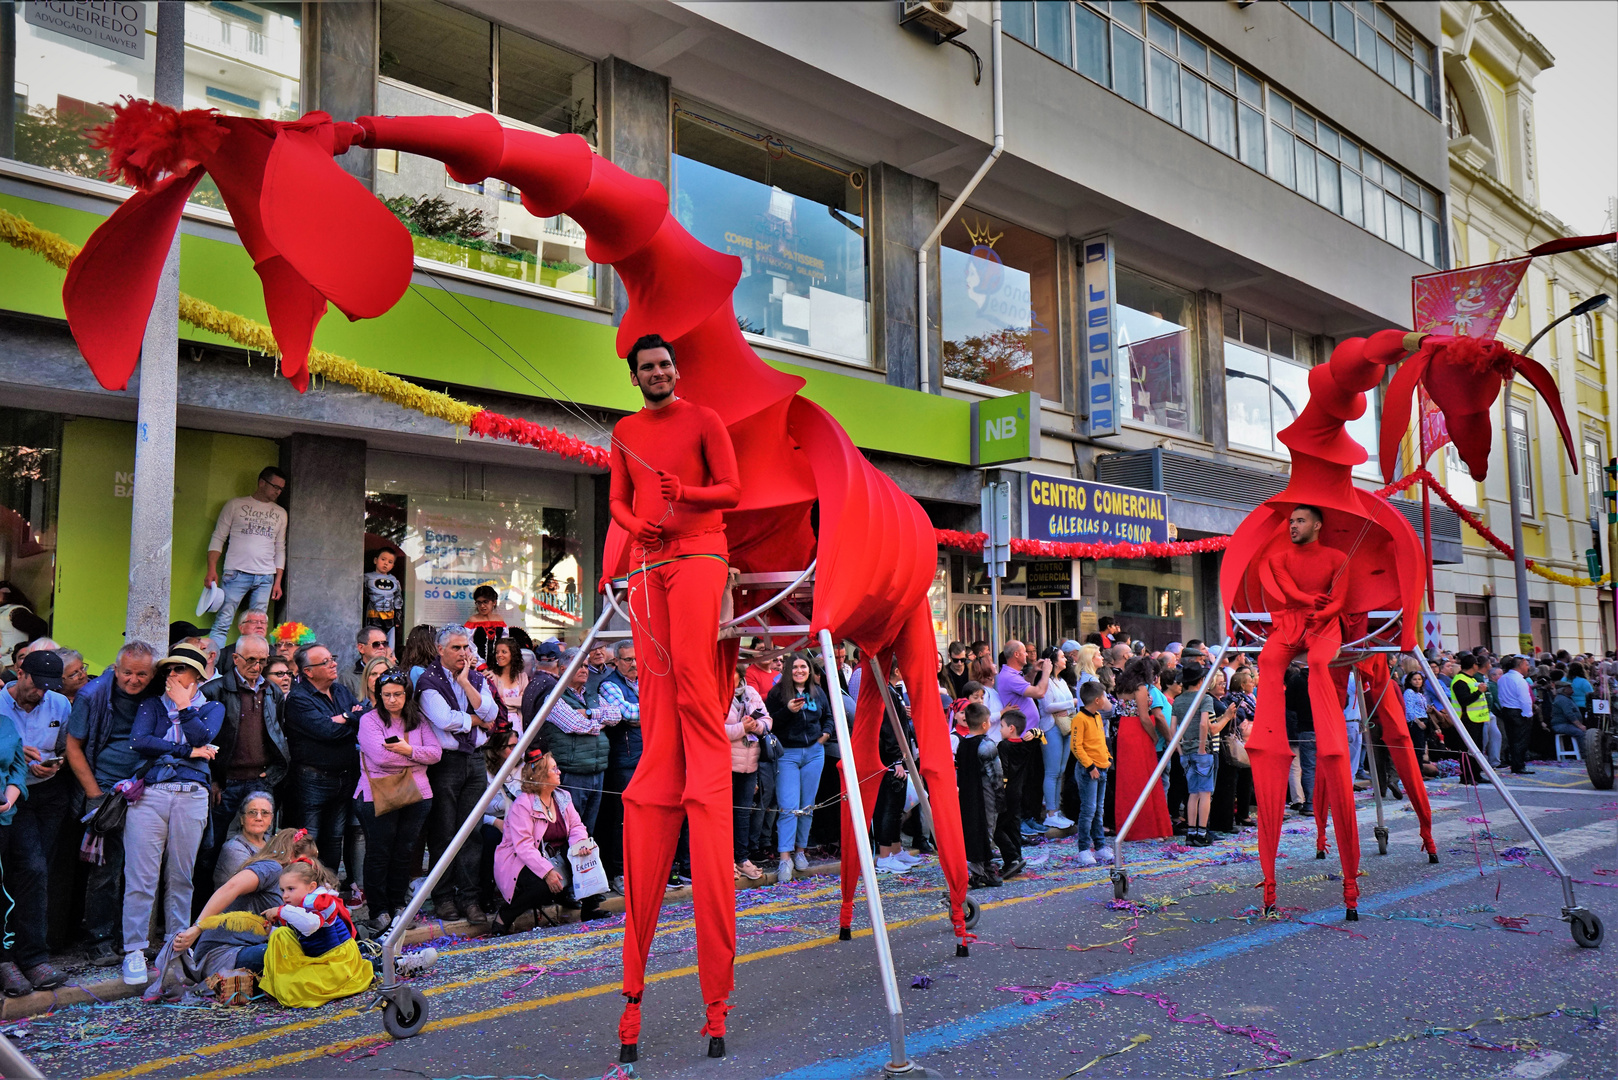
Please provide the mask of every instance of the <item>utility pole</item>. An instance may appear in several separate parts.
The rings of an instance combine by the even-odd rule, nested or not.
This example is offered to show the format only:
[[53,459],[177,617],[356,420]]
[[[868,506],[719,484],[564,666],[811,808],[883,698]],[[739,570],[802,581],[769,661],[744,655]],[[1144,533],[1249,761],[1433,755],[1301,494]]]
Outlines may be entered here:
[[[175,447],[177,406],[178,314],[180,235],[177,229],[166,258],[143,341],[139,375],[126,634],[126,641],[143,641],[159,649],[167,646],[171,588]],[[184,3],[156,3],[156,34],[154,100],[178,109],[183,107],[184,55]]]

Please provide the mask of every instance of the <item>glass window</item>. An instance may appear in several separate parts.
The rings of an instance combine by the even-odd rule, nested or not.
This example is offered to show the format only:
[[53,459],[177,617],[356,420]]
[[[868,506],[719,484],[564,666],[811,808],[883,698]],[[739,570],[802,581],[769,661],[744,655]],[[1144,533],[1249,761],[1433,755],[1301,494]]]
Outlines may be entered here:
[[1357,21],[1356,45],[1355,52],[1357,56],[1363,63],[1374,67],[1377,36],[1373,27],[1364,21]]
[[[585,252],[586,236],[578,224],[564,214],[541,219],[527,212],[516,190],[496,179],[469,185],[452,180],[440,160],[399,152],[380,158],[373,190],[409,229],[416,255],[443,264],[584,297],[596,296],[596,268]],[[514,125],[595,138],[594,63],[502,28],[499,32],[500,110]],[[449,103],[445,89],[468,85],[481,94],[477,77],[454,70],[455,47],[433,56],[416,44],[415,60],[383,57],[386,77],[377,83],[378,111],[386,115],[470,115],[488,108],[473,101]],[[397,35],[437,23],[441,10],[449,12],[444,27],[457,27],[466,16],[437,4],[384,4],[385,34]]]
[[1271,137],[1273,141],[1270,176],[1289,188],[1296,188],[1294,167],[1295,159],[1295,141],[1291,133],[1276,124],[1271,123]]
[[1330,0],[1311,0],[1309,17],[1316,27],[1330,36],[1332,29],[1332,5]]
[[1364,206],[1365,226],[1367,230],[1380,237],[1385,237],[1386,227],[1384,220],[1384,208],[1383,191],[1365,180],[1364,185]]
[[594,143],[596,132],[594,62],[504,28],[499,28],[499,80],[498,111],[502,115],[550,132],[579,134]]
[[1034,391],[1053,404],[1062,402],[1059,352],[1056,335],[1056,245],[1053,239],[967,207],[947,225],[941,237],[940,270],[942,357],[944,375],[1015,392]]
[[1382,235],[1390,242],[1400,247],[1404,247],[1403,224],[1403,218],[1401,205],[1391,193],[1384,193],[1383,200],[1386,232]]
[[1335,213],[1343,213],[1340,186],[1341,166],[1334,160],[1323,154],[1316,153],[1317,190],[1316,197],[1320,204]]
[[1415,209],[1407,205],[1400,204],[1404,238],[1403,246],[1407,253],[1419,258],[1422,251],[1421,232],[1422,232],[1420,215]]
[[1241,160],[1250,167],[1262,173],[1266,171],[1265,125],[1262,113],[1242,102],[1239,106],[1240,140]]
[[1202,71],[1206,70],[1208,51],[1204,45],[1188,34],[1181,32],[1179,40],[1179,54],[1182,61],[1197,71]]
[[1180,121],[1179,74],[1181,68],[1174,59],[1153,48],[1150,52],[1151,76],[1151,109],[1157,115],[1178,127]]
[[1037,46],[1040,51],[1064,64],[1071,64],[1070,19],[1071,4],[1064,0],[1038,0],[1035,5]]
[[397,0],[384,0],[380,6],[380,74],[486,111],[493,110],[493,54],[492,27],[489,21],[440,3]]
[[1323,152],[1335,158],[1340,155],[1340,142],[1338,134],[1335,130],[1323,123],[1318,123],[1316,134],[1316,144]]
[[1381,76],[1391,82],[1394,76],[1394,52],[1392,44],[1385,38],[1377,37],[1377,62],[1376,69]]
[[1210,140],[1215,147],[1228,154],[1235,156],[1237,151],[1236,132],[1236,103],[1233,97],[1218,90],[1210,90],[1209,95],[1209,124]]
[[1394,57],[1394,85],[1407,96],[1415,97],[1413,64],[1411,60],[1401,53],[1395,52]]
[[1301,109],[1295,109],[1292,126],[1295,133],[1302,140],[1312,143],[1316,142],[1316,126],[1314,118]]
[[1030,45],[1034,44],[1034,0],[1005,0],[1002,7],[1003,32]]
[[1118,22],[1126,26],[1137,34],[1143,33],[1143,4],[1137,0],[1113,0],[1111,7],[1112,16]]
[[1192,435],[1199,434],[1195,333],[1195,306],[1192,294],[1157,282],[1122,268],[1116,271],[1119,363],[1128,362],[1134,421]]
[[1360,166],[1360,146],[1346,136],[1342,136],[1340,140],[1339,157],[1342,162],[1350,168],[1358,170]]
[[1182,122],[1185,130],[1203,141],[1208,140],[1208,121],[1207,84],[1199,77],[1189,71],[1182,68],[1180,74],[1182,105]]
[[1171,642],[1188,640],[1202,631],[1202,614],[1197,601],[1197,578],[1194,557],[1178,556],[1150,563],[1137,560],[1097,560],[1095,565],[1096,605],[1098,615],[1114,616],[1134,636],[1145,641],[1150,649],[1159,649]]
[[1289,100],[1272,90],[1269,96],[1269,111],[1272,121],[1288,128],[1293,127],[1294,122],[1293,107]]
[[831,162],[739,121],[703,110],[700,114],[676,103],[671,193],[675,218],[703,244],[742,258],[742,275],[733,296],[739,326],[744,330],[860,362],[868,361],[864,172]]
[[1464,463],[1460,459],[1458,449],[1451,443],[1444,446],[1444,482],[1446,487],[1456,499],[1465,505],[1475,507],[1480,506],[1479,499],[1478,486]]
[[1438,265],[1438,254],[1441,249],[1441,245],[1439,241],[1439,230],[1440,226],[1438,220],[1430,216],[1422,216],[1422,259],[1431,264]]
[[1114,91],[1143,108],[1146,104],[1144,42],[1115,25],[1112,29]]
[[[83,177],[102,179],[108,153],[89,146],[89,130],[112,119],[112,106],[123,96],[151,98],[155,65],[156,3],[119,4],[140,13],[145,31],[139,38],[141,55],[134,56],[70,37],[26,20],[28,4],[14,4],[4,9],[13,24],[3,28],[7,47],[15,50],[14,129],[7,133],[15,160]],[[300,3],[187,3],[185,9],[184,108],[212,108],[228,115],[280,120],[296,119],[302,112],[299,99],[302,49]],[[211,179],[203,179],[191,201],[222,207],[223,203]]]
[[1309,368],[1305,365],[1272,357],[1271,370],[1271,384],[1273,397],[1272,420],[1277,438],[1277,448],[1282,446],[1278,436],[1300,416],[1309,399],[1308,374]]
[[1154,11],[1148,10],[1147,18],[1148,24],[1148,39],[1154,45],[1163,49],[1171,55],[1177,55],[1177,33],[1174,25],[1159,15]]
[[1298,140],[1294,145],[1296,169],[1296,189],[1298,193],[1312,200],[1317,199],[1317,179],[1315,163],[1316,155],[1315,150]]
[[1236,90],[1235,67],[1230,61],[1216,53],[1211,53],[1209,57],[1209,73],[1213,81],[1229,90]]
[[1379,159],[1367,152],[1363,156],[1363,173],[1370,182],[1378,184],[1382,183],[1382,165]]
[[1531,446],[1528,415],[1524,409],[1512,407],[1508,409],[1510,420],[1511,449],[1516,475],[1517,496],[1522,515],[1534,517],[1535,509]]
[[1344,48],[1352,52],[1355,46],[1355,19],[1347,4],[1337,2],[1335,6],[1333,34],[1336,41]]
[[1359,175],[1344,168],[1342,175],[1341,195],[1342,199],[1342,213],[1350,222],[1364,227],[1365,222],[1362,181]]
[[1237,90],[1239,98],[1256,108],[1263,109],[1263,94],[1262,83],[1255,77],[1245,70],[1240,70],[1238,74]]
[[1108,59],[1107,20],[1087,7],[1075,7],[1076,39],[1075,67],[1080,73],[1104,86],[1111,84]]
[[1366,451],[1367,461],[1353,467],[1353,474],[1372,479],[1380,479],[1379,434],[1379,391],[1374,388],[1365,394],[1367,402],[1365,412],[1358,418],[1345,422],[1345,431]]
[[1271,389],[1269,383],[1269,357],[1227,339],[1225,346],[1227,437],[1231,443],[1268,452],[1276,452],[1271,423]]
[[[0,408],[0,543],[0,577],[12,588],[0,601],[8,615],[6,645],[14,644],[10,629],[24,630],[28,611],[48,625],[53,615],[56,573],[57,519],[62,443],[62,418],[57,414],[38,411]],[[107,463],[102,465],[109,489],[118,496],[128,497],[127,482]],[[35,624],[33,637],[45,632],[45,627]]]

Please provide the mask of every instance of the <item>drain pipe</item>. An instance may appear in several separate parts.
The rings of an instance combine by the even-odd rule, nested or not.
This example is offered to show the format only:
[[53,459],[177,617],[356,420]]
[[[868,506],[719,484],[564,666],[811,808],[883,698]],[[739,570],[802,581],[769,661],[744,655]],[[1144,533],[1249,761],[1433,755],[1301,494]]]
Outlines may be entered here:
[[922,393],[932,393],[928,342],[928,251],[939,239],[943,230],[976,188],[1004,150],[1004,124],[1002,66],[1002,0],[991,0],[991,47],[993,122],[993,144],[989,155],[920,246],[917,253],[918,276],[919,387]]

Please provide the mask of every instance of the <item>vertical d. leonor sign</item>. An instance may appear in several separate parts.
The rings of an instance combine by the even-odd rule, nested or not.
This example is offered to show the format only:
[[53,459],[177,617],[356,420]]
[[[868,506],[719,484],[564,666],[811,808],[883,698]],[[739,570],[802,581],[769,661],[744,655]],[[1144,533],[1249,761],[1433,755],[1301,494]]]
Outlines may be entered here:
[[1093,437],[1120,434],[1124,410],[1128,408],[1128,372],[1118,372],[1116,345],[1115,283],[1113,245],[1110,235],[1102,234],[1085,239],[1080,246],[1080,366],[1083,377],[1088,434]]

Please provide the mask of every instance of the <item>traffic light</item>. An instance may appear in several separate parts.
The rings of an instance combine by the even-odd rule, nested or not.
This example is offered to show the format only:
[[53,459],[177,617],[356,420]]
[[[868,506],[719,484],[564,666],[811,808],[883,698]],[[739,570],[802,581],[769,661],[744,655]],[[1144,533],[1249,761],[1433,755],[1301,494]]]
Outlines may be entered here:
[[1585,553],[1589,575],[1591,581],[1599,581],[1602,575],[1602,565],[1600,551],[1596,548],[1588,548]]

